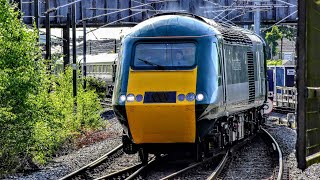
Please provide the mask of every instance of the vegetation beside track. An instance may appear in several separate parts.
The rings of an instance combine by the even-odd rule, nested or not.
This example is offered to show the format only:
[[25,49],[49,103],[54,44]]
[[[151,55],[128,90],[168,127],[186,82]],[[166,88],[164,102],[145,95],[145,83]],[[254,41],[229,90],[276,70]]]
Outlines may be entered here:
[[60,147],[67,140],[72,139],[81,133],[100,128],[103,126],[99,113],[102,108],[99,102],[98,95],[92,90],[85,91],[82,86],[81,79],[78,79],[78,93],[77,97],[73,97],[72,92],[72,70],[68,68],[64,74],[53,75],[47,71],[49,62],[43,59],[37,42],[38,34],[36,30],[29,29],[23,24],[19,18],[19,12],[14,9],[6,0],[0,0],[0,126],[0,174],[23,171],[30,169],[35,169],[37,165],[45,163]]

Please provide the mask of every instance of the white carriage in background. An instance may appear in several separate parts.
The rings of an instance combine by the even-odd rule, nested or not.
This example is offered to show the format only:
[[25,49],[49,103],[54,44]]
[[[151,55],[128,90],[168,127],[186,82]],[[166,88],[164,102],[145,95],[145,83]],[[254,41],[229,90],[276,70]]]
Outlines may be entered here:
[[[118,58],[118,54],[116,53],[111,54],[105,53],[100,53],[98,54],[91,54],[86,56],[86,65],[87,69],[86,73],[87,77],[93,77],[106,82],[107,86],[106,88],[107,90],[107,97],[111,97],[112,96],[114,80],[115,76],[117,60]],[[61,58],[56,62],[55,69],[55,73],[61,73],[63,70],[63,58]],[[78,64],[81,66],[81,72],[84,72],[84,69],[83,56],[78,56],[77,59]]]

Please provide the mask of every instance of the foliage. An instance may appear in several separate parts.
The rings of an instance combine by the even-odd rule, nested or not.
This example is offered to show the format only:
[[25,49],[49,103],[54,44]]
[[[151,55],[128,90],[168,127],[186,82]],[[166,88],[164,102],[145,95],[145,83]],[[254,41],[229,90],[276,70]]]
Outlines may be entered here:
[[271,30],[266,33],[266,37],[265,37],[267,45],[272,49],[271,52],[271,58],[276,54],[278,53],[278,43],[277,41],[281,39],[283,35],[282,34],[279,29],[278,26],[273,26]]
[[98,97],[93,90],[84,91],[80,78],[78,81],[78,95],[75,99],[72,95],[72,72],[69,68],[66,73],[59,76],[54,76],[47,73],[45,65],[47,62],[42,59],[41,51],[37,42],[37,31],[26,28],[18,18],[18,14],[8,2],[7,0],[0,0],[0,105],[0,174],[12,171],[26,170],[24,167],[46,162],[65,140],[73,137],[73,136],[89,129],[94,129],[102,126],[99,114],[101,108]]
[[282,65],[283,61],[282,63],[283,60],[279,59],[277,60],[267,60],[267,66],[273,65],[271,66],[277,66]]
[[0,167],[7,167],[15,169],[20,159],[26,159],[29,152],[32,141],[30,138],[33,132],[34,124],[36,120],[36,96],[40,90],[41,82],[40,76],[42,67],[41,62],[35,61],[41,57],[36,42],[36,34],[24,27],[18,19],[18,13],[14,11],[12,7],[8,4],[6,0],[0,0],[0,100],[0,125],[1,123],[0,132]]
[[[55,76],[52,77],[53,85],[53,91],[47,95],[43,96],[46,98],[41,99],[45,107],[40,108],[42,111],[40,116],[44,117],[41,121],[37,122],[34,135],[35,142],[33,151],[33,156],[37,162],[44,163],[65,140],[70,137],[90,129],[95,129],[102,126],[102,122],[99,113],[101,110],[101,106],[97,95],[91,90],[84,91],[81,80],[78,80],[78,94],[75,100],[72,94],[72,70],[67,67],[66,73]],[[74,105],[76,101],[76,110]]]
[[297,28],[296,28],[289,26],[281,26],[280,25],[279,30],[281,33],[283,38],[285,38],[289,40],[290,41],[294,41],[297,35]]
[[87,77],[87,79],[88,89],[95,90],[97,94],[98,94],[100,99],[102,99],[106,97],[107,89],[107,85],[106,81],[102,80],[104,79],[99,79],[92,77]]

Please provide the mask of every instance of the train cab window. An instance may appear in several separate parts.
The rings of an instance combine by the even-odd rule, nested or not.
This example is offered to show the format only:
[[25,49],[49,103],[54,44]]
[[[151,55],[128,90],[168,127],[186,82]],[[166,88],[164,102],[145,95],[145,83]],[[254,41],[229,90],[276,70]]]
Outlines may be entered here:
[[167,70],[174,69],[190,69],[195,66],[196,58],[196,45],[193,43],[160,43],[156,44],[148,43],[143,44],[138,44],[135,48],[135,54],[134,59],[132,65],[134,70],[135,69],[169,69]]

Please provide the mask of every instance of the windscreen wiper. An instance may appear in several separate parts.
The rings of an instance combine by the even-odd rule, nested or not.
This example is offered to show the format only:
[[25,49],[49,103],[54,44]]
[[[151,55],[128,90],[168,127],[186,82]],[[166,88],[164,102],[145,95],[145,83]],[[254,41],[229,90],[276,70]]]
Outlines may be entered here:
[[143,59],[137,58],[139,60],[145,63],[146,64],[154,66],[159,68],[160,69],[164,69],[164,66],[159,65],[149,61]]

